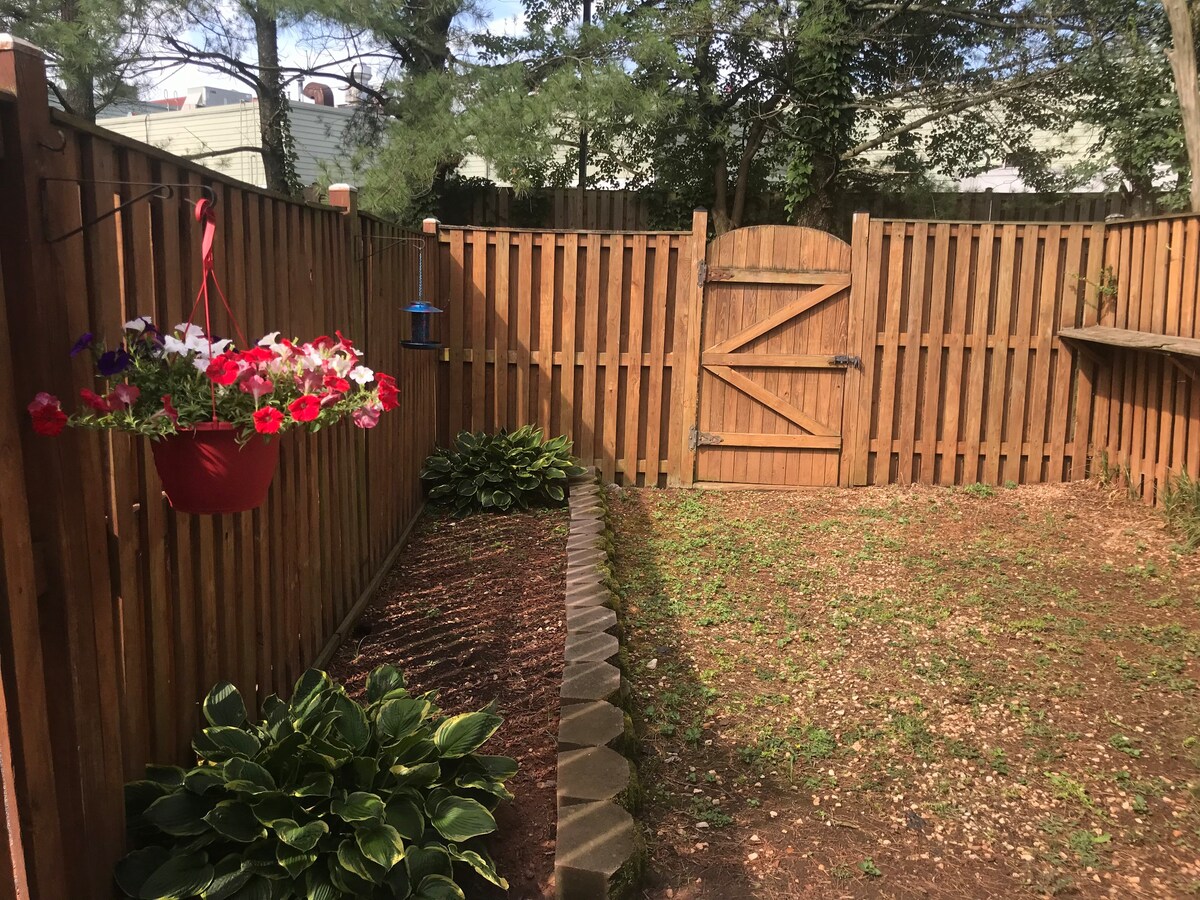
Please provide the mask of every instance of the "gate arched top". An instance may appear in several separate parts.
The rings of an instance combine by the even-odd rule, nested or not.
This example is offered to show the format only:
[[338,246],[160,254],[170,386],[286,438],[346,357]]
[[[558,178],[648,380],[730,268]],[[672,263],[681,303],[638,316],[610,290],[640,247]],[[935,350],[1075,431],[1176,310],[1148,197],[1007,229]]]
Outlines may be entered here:
[[737,229],[718,236],[708,244],[707,261],[710,266],[746,265],[761,268],[788,270],[849,271],[851,263],[851,247],[847,242],[828,232],[804,226],[786,225],[757,225]]

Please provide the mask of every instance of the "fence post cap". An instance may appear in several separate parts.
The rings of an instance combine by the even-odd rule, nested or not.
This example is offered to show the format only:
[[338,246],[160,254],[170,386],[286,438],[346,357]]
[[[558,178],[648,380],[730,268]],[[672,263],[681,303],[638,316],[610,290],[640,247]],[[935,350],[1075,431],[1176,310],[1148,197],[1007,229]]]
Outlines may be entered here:
[[359,190],[356,186],[346,183],[337,183],[335,184],[331,184],[328,189],[330,192],[337,191],[357,192]]
[[424,224],[432,223],[436,224],[440,224],[439,218],[432,216],[426,217],[422,220]]
[[14,50],[21,51],[44,58],[44,53],[41,48],[30,42],[20,38],[16,37],[9,33],[0,33],[0,51],[7,51]]

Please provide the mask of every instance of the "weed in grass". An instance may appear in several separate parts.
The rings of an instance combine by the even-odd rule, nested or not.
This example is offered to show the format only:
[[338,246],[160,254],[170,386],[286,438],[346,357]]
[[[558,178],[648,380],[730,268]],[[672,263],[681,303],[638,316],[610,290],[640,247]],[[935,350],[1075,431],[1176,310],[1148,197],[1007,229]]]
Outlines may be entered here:
[[689,811],[690,815],[698,822],[706,822],[711,828],[724,828],[732,824],[734,820],[709,798],[701,797],[693,797]]
[[1125,735],[1119,733],[1113,735],[1109,740],[1109,745],[1113,748],[1134,758],[1139,758],[1142,754],[1142,750],[1138,748],[1133,740]]
[[1073,831],[1069,838],[1069,844],[1072,850],[1076,855],[1081,865],[1093,868],[1099,868],[1102,862],[1098,852],[1102,849],[1107,849],[1112,837],[1108,834],[1097,834],[1084,829]]
[[1189,551],[1194,550],[1200,543],[1200,479],[1194,478],[1182,471],[1179,476],[1169,483],[1162,497],[1163,514],[1181,536],[1183,545]]
[[996,494],[996,489],[990,485],[979,482],[962,487],[962,492],[974,497],[982,499],[993,498]]
[[884,873],[877,866],[872,858],[869,857],[858,863],[858,869],[866,875],[873,878],[881,877]]
[[1056,772],[1045,772],[1044,774],[1053,789],[1055,796],[1061,800],[1080,804],[1090,810],[1093,809],[1093,804],[1083,784],[1067,775]]

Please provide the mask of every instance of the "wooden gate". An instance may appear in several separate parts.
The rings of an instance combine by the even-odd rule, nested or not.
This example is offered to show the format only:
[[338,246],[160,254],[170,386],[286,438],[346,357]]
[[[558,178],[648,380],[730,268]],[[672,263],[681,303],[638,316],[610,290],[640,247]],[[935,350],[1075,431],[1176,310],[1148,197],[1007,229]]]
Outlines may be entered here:
[[702,287],[696,417],[687,439],[695,460],[695,482],[733,485],[819,486],[839,484],[846,371],[861,364],[850,348],[848,336],[851,274],[851,245],[815,229],[791,226],[757,226],[726,233],[710,243],[698,276]]

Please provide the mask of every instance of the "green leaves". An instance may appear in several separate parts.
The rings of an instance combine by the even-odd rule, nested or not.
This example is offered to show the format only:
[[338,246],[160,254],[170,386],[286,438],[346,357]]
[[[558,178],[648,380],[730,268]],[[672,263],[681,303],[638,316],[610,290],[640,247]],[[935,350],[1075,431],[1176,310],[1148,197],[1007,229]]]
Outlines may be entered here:
[[221,682],[212,688],[206,696],[202,705],[203,714],[210,725],[238,727],[246,721],[246,712],[243,700],[236,687],[227,682]]
[[441,836],[450,841],[459,842],[495,831],[496,823],[490,812],[479,802],[470,798],[451,796],[442,800],[432,812],[431,823]]
[[494,435],[460,432],[452,450],[440,451],[427,459],[420,477],[428,483],[430,500],[454,506],[456,513],[463,514],[473,509],[492,510],[500,512],[537,505],[559,505],[565,499],[567,479],[584,470],[573,464],[570,455],[571,443],[563,436],[544,442],[541,430],[526,426],[510,434],[503,430]]
[[443,757],[454,758],[463,756],[476,750],[492,736],[502,723],[502,719],[498,716],[485,712],[476,712],[451,717],[447,719],[438,727],[433,737],[434,743]]
[[284,896],[307,900],[354,900],[388,890],[397,897],[462,897],[454,875],[470,869],[495,884],[504,883],[481,848],[470,842],[497,827],[490,810],[509,795],[503,783],[517,771],[513,760],[474,753],[502,724],[492,709],[444,717],[433,694],[409,697],[399,671],[384,666],[367,677],[367,705],[358,704],[322,672],[308,672],[298,681],[290,703],[272,696],[264,699],[262,724],[248,721],[236,691],[227,684],[216,685],[203,702],[207,726],[194,740],[198,764],[189,770],[168,766],[148,767],[146,777],[125,787],[131,838],[150,845],[127,855],[116,868],[116,883],[127,896],[144,900],[276,900]]
[[363,855],[367,859],[381,866],[385,869],[390,869],[404,857],[404,845],[401,837],[397,831],[388,824],[373,824],[358,828],[354,834],[359,849]]

